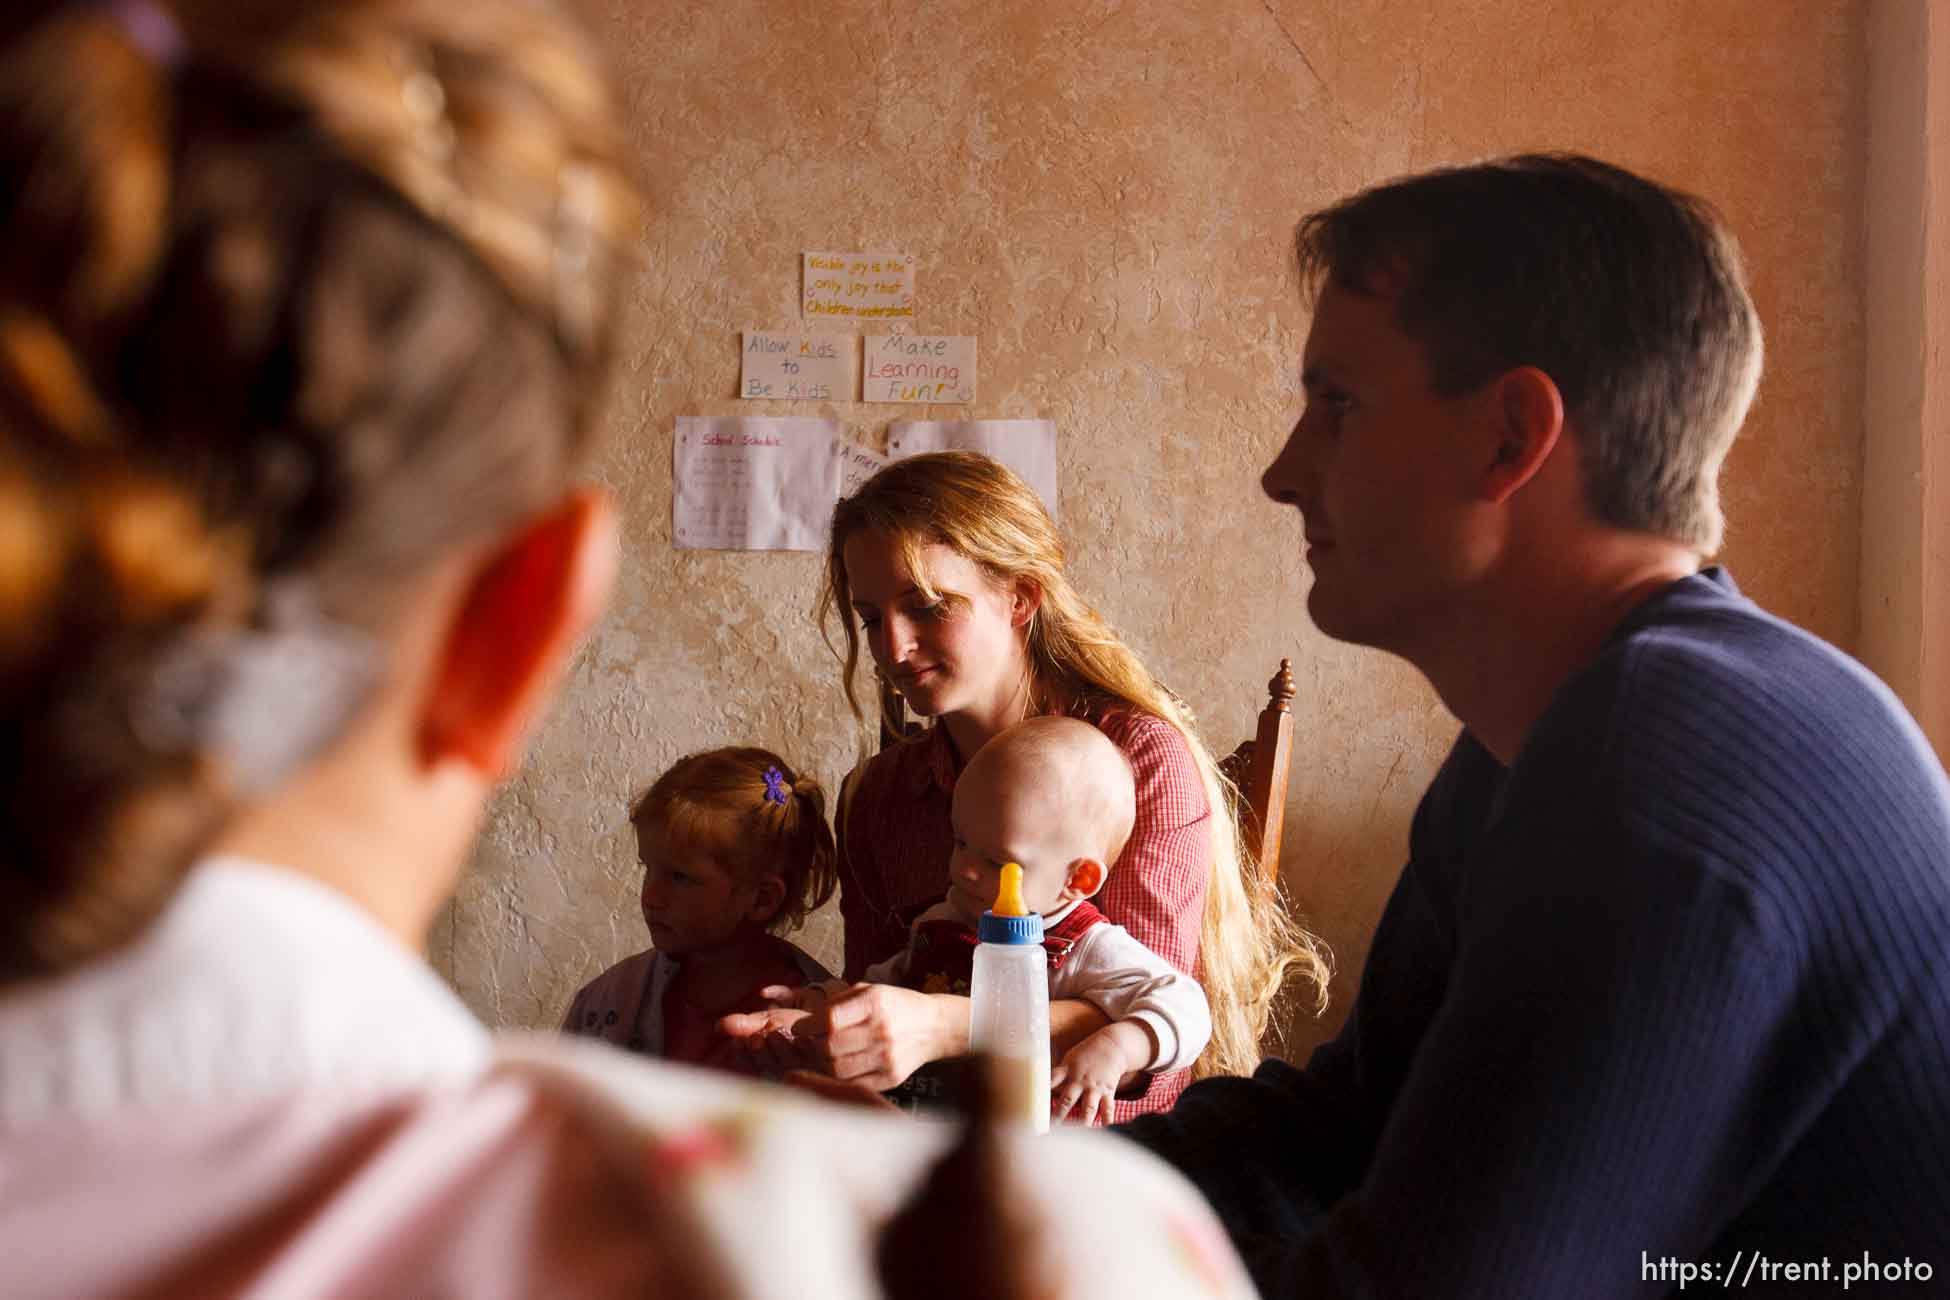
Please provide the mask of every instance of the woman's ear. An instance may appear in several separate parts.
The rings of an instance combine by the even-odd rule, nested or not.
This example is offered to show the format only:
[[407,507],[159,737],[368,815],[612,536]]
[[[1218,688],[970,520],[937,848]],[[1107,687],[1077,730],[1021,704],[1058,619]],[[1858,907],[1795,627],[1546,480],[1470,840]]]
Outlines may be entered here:
[[1040,608],[1043,594],[1040,585],[1025,577],[1015,577],[1011,584],[1011,621],[1013,626],[1023,627],[1028,625]]
[[574,494],[515,533],[477,569],[448,628],[439,663],[424,700],[420,729],[420,760],[428,769],[455,758],[494,782],[513,769],[526,728],[548,700],[574,646],[604,608],[616,570],[617,532],[613,508],[605,494],[588,490]]

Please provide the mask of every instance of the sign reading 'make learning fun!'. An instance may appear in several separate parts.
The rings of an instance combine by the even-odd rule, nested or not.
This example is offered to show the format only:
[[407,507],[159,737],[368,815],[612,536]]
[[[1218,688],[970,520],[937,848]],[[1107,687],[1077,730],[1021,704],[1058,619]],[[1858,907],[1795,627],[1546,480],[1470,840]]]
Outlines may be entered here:
[[871,403],[942,403],[967,404],[975,401],[977,339],[972,336],[937,336],[890,334],[865,338],[862,399]]

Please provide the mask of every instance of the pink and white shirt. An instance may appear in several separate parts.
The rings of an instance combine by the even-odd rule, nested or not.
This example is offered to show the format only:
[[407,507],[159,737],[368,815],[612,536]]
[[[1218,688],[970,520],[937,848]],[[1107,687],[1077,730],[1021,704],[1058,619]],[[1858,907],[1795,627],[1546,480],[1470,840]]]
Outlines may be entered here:
[[[423,963],[342,896],[292,871],[231,859],[199,864],[165,913],[136,944],[58,979],[0,990],[0,1296],[333,1296],[876,1296],[875,1235],[953,1137],[950,1127],[828,1105],[779,1088],[633,1058],[602,1045],[557,1038],[493,1039]],[[1008,1143],[1010,1190],[1047,1230],[1034,1244],[1057,1266],[1060,1295],[1251,1295],[1249,1284],[1207,1207],[1178,1175],[1126,1141],[1080,1132]]]

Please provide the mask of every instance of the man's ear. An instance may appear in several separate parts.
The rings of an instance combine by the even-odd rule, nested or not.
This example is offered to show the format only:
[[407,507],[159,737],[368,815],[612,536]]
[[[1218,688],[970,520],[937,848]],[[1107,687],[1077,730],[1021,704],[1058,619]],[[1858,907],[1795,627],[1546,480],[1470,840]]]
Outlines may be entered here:
[[1080,858],[1073,861],[1070,865],[1066,888],[1072,891],[1080,898],[1087,898],[1095,894],[1102,886],[1107,876],[1107,869],[1104,864],[1094,859]]
[[455,758],[496,782],[513,769],[527,725],[545,704],[575,644],[605,606],[616,569],[617,532],[613,508],[605,495],[587,490],[572,495],[510,536],[476,571],[448,629],[440,660],[424,701],[420,729],[420,758],[428,769]]
[[1524,366],[1509,370],[1492,382],[1489,414],[1494,423],[1496,439],[1490,462],[1484,467],[1478,485],[1479,496],[1490,504],[1501,504],[1533,478],[1559,443],[1565,420],[1563,398],[1554,380],[1537,367]]

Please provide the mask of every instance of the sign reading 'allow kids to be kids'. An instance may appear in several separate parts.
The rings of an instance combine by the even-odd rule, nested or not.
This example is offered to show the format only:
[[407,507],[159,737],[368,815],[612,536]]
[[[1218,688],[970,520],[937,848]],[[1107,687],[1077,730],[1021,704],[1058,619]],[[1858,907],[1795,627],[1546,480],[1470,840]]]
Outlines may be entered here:
[[852,367],[856,346],[853,335],[744,331],[741,361],[740,397],[748,399],[779,399],[852,400]]
[[811,319],[859,320],[868,321],[912,320],[915,315],[914,260],[905,253],[862,253],[804,252],[803,257],[802,316]]
[[976,337],[895,335],[870,336],[865,339],[862,397],[865,402],[892,403],[941,403],[968,404],[976,399]]

